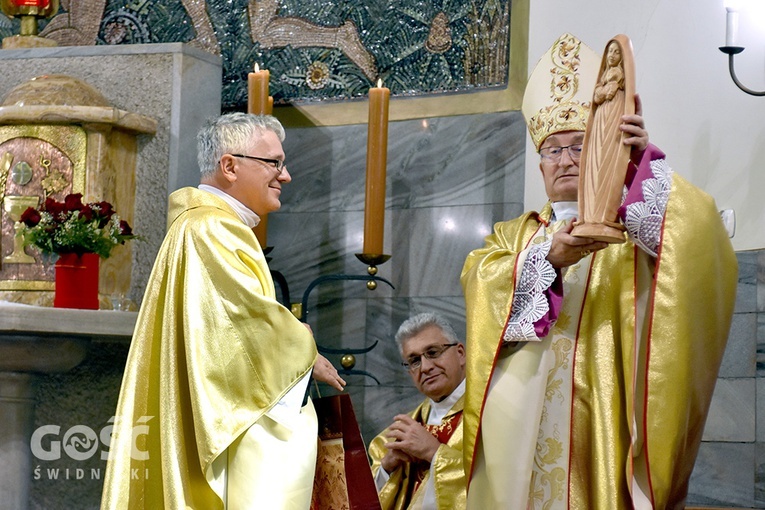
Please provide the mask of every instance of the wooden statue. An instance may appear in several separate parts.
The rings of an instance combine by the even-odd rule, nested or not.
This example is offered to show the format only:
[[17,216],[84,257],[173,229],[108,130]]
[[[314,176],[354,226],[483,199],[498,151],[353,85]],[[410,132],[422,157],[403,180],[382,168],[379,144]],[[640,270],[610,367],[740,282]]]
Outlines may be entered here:
[[592,100],[590,116],[586,128],[580,165],[578,197],[579,217],[572,232],[574,236],[591,238],[610,243],[621,243],[625,241],[623,225],[618,221],[617,212],[622,200],[625,177],[630,159],[630,147],[623,144],[623,134],[619,128],[622,115],[635,114],[635,94],[634,61],[631,42],[626,35],[618,35],[608,42],[602,61]]

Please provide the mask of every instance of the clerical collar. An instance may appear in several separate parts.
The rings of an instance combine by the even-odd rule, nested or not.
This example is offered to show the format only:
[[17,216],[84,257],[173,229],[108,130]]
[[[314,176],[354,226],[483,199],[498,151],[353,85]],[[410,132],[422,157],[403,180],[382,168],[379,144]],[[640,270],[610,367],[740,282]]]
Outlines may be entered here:
[[553,214],[552,221],[567,221],[577,217],[578,215],[578,202],[574,201],[562,201],[560,202],[552,202]]
[[253,228],[259,224],[260,219],[258,215],[239,201],[224,191],[216,187],[204,184],[199,184],[198,189],[211,193],[225,200],[235,211],[240,218],[249,228]]
[[466,382],[464,378],[461,383],[457,386],[451,394],[443,400],[439,402],[436,402],[430,399],[431,410],[428,417],[427,424],[439,424],[443,418],[459,399],[464,395]]

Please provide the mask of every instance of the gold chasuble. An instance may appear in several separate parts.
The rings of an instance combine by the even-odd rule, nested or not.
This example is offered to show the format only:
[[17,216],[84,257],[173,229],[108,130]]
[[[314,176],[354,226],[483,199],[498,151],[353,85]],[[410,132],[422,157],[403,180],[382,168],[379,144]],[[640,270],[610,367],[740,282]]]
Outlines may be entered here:
[[534,508],[598,510],[683,508],[729,329],[737,280],[737,261],[712,199],[674,173],[656,258],[648,254],[631,242],[610,245],[563,271],[563,303],[554,326],[536,341],[503,342],[525,250],[552,237],[551,210],[549,203],[539,214],[532,212],[514,220],[498,223],[483,248],[470,253],[461,276],[467,304],[467,384],[463,417],[465,468],[468,478],[468,508],[522,510]]
[[[463,429],[461,416],[464,404],[464,395],[452,407],[443,418],[440,425],[426,425],[427,429],[442,443],[438,449],[432,465],[423,461],[410,463],[395,470],[379,493],[382,510],[415,510],[421,508],[427,480],[435,473],[434,484],[437,510],[459,510],[465,508],[465,473],[463,467]],[[381,460],[389,450],[383,445],[390,441],[387,428],[371,441],[369,447],[369,454],[372,460],[372,471],[374,477],[381,468]],[[431,408],[428,398],[409,414],[419,424],[427,424]]]
[[138,317],[120,393],[103,492],[102,509],[222,509],[225,504],[209,483],[219,474],[212,472],[213,461],[221,455],[312,369],[317,353],[311,334],[288,310],[277,302],[267,262],[253,232],[221,198],[195,188],[183,188],[170,196],[167,234],[154,265]]

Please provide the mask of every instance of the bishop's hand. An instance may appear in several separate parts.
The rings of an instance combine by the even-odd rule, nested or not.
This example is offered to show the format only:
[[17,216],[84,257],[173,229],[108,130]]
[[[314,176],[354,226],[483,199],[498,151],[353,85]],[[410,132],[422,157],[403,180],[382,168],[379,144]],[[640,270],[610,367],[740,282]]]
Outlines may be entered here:
[[561,268],[570,266],[574,264],[591,253],[602,249],[608,246],[607,243],[584,237],[575,237],[571,235],[574,221],[570,221],[566,225],[553,235],[551,246],[550,250],[546,258],[555,268]]

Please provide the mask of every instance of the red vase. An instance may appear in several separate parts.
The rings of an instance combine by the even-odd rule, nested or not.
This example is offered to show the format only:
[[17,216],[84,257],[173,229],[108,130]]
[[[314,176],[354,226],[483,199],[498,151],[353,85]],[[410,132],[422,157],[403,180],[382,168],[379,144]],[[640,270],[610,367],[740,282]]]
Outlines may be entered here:
[[55,264],[55,284],[54,307],[62,308],[99,309],[98,285],[99,281],[99,255],[92,253],[86,253],[79,255],[72,253],[60,254]]

